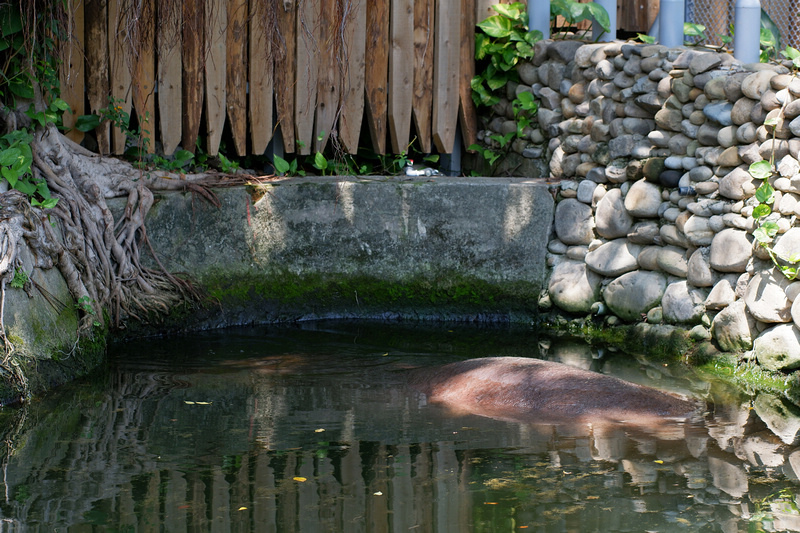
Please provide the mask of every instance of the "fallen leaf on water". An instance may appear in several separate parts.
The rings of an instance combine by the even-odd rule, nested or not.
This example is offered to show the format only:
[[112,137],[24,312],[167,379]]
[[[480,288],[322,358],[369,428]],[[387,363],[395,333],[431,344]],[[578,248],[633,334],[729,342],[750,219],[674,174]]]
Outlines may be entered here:
[[242,506],[238,508],[238,512],[239,511],[247,510],[247,507],[243,506]]
[[484,502],[485,505],[496,505],[499,503],[495,502]]
[[292,477],[294,481],[303,482],[307,481],[307,478],[299,476]]
[[198,405],[210,405],[214,402],[209,402],[197,401],[199,402],[194,402]]
[[319,428],[315,430],[315,433],[320,433],[325,431],[325,429],[323,428]]
[[380,491],[377,491],[373,493],[376,496],[380,496],[384,494]]
[[591,500],[596,500],[600,498],[599,496],[593,496],[591,495],[586,497],[588,498],[586,499]]
[[193,405],[196,403],[192,401],[185,400],[184,403],[188,405]]
[[658,464],[664,464],[664,461],[662,460],[655,460],[654,462]]

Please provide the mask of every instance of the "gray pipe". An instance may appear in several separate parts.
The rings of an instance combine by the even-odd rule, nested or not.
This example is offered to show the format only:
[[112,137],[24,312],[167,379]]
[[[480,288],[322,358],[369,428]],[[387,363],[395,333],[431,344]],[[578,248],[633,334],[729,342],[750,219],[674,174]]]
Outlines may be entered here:
[[760,61],[760,49],[761,5],[759,0],[737,0],[735,6],[734,41],[734,57],[744,63],[755,63]]
[[684,22],[685,4],[685,0],[661,0],[659,15],[659,33],[661,44],[670,47],[679,47],[684,45],[684,33],[683,26]]
[[547,39],[550,37],[550,0],[528,0],[527,11],[528,9],[529,23],[529,30],[532,31],[537,30],[541,31],[544,38]]

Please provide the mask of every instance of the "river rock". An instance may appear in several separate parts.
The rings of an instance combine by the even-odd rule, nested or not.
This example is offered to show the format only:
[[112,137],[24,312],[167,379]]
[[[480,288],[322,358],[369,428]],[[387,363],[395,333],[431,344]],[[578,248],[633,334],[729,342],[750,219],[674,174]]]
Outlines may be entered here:
[[617,188],[609,190],[598,203],[595,213],[596,230],[599,235],[607,239],[614,239],[626,236],[635,222],[625,208],[624,201],[621,190]]
[[659,226],[657,222],[651,221],[641,221],[635,223],[627,235],[627,239],[632,243],[645,245],[652,244],[659,235]]
[[658,212],[661,201],[661,191],[660,187],[645,180],[639,180],[631,186],[624,200],[624,205],[627,210],[632,216],[642,218],[654,218],[658,217]]
[[753,348],[755,357],[764,368],[775,371],[784,371],[793,370],[800,367],[800,331],[791,324],[780,324],[762,332],[755,340]]
[[637,321],[651,309],[659,304],[666,288],[666,276],[660,272],[640,271],[634,271],[622,275],[610,283],[603,292],[603,296],[608,306],[616,316],[628,321]]
[[686,221],[682,229],[684,234],[691,244],[698,246],[706,246],[710,245],[716,233],[710,227],[709,219],[704,216],[691,215]]
[[[785,445],[793,445],[797,444],[800,431],[800,408],[792,403],[776,395],[760,391],[753,404],[754,410],[760,419],[764,422],[771,432],[779,438]],[[782,454],[778,454],[776,461],[780,465],[785,462]],[[759,461],[765,464],[764,460]]]
[[661,301],[664,321],[670,323],[676,323],[687,324],[700,322],[705,312],[704,302],[707,295],[702,290],[690,287],[686,281],[680,281],[671,284],[666,288]]
[[548,286],[548,292],[553,303],[562,310],[573,313],[588,313],[593,303],[598,300],[602,277],[587,269],[585,263],[576,261],[566,260],[556,265],[551,274]]
[[724,277],[715,284],[707,297],[705,304],[707,309],[723,309],[736,301],[737,296],[735,290],[734,291],[735,280],[731,281],[728,277]]
[[760,100],[761,96],[768,90],[770,89],[770,79],[775,75],[775,71],[763,70],[754,73],[748,76],[743,80],[741,88],[743,95],[755,100]]
[[657,258],[657,264],[660,269],[667,273],[680,278],[686,278],[687,274],[688,266],[685,256],[686,250],[676,246],[665,246],[660,249]]
[[637,256],[641,250],[641,246],[629,243],[626,239],[623,238],[610,241],[587,253],[585,260],[588,267],[592,270],[606,277],[615,277],[625,273],[636,269],[638,265],[637,260]]
[[719,193],[727,198],[739,200],[752,196],[755,192],[758,186],[748,171],[740,167],[734,169],[719,180]]
[[736,352],[752,349],[754,339],[757,334],[755,319],[747,313],[744,301],[739,300],[730,304],[716,315],[712,323],[712,334],[721,349],[725,351]]
[[707,247],[701,247],[694,251],[690,257],[687,266],[687,280],[693,285],[697,287],[711,287],[714,283],[714,277],[712,272],[709,258],[711,250]]
[[790,309],[791,303],[787,298],[785,290],[790,281],[774,268],[770,270],[757,272],[749,282],[745,296],[745,303],[750,314],[759,321],[767,323],[784,323],[792,320]]
[[728,228],[715,235],[711,242],[710,261],[711,266],[716,270],[722,272],[744,272],[752,254],[752,238],[745,231],[731,228]]
[[581,202],[576,199],[566,199],[558,203],[555,213],[554,224],[556,234],[561,241],[569,245],[574,245],[589,244],[594,238],[594,220],[592,214],[592,208],[588,205]]

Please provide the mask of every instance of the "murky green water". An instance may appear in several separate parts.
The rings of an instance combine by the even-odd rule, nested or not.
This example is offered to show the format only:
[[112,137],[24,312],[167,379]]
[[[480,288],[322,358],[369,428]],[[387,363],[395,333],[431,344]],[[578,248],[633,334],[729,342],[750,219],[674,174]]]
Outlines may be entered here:
[[[0,499],[0,531],[332,532],[707,531],[800,530],[796,499],[800,454],[793,445],[800,419],[777,416],[794,408],[778,398],[763,396],[740,405],[695,378],[668,375],[668,369],[644,365],[622,354],[599,353],[580,342],[547,342],[530,331],[322,323],[300,327],[266,327],[233,330],[118,346],[108,370],[89,381],[64,388],[20,410],[0,412],[3,466]],[[448,412],[405,385],[406,369],[474,357],[501,355],[544,357],[711,400],[710,412],[696,420],[640,430],[523,424]]]

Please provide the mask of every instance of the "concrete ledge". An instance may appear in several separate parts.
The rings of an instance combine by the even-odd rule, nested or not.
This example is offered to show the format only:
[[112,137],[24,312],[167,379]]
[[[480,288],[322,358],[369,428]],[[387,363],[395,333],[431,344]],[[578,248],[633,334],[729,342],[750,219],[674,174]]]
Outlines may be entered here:
[[265,186],[216,190],[223,207],[218,209],[189,194],[161,195],[148,220],[148,235],[166,269],[187,273],[207,289],[215,304],[196,326],[203,327],[325,317],[358,317],[520,320],[536,313],[536,301],[546,279],[545,254],[553,216],[553,197],[542,180],[493,178],[432,178],[428,179],[315,177],[285,179]]

